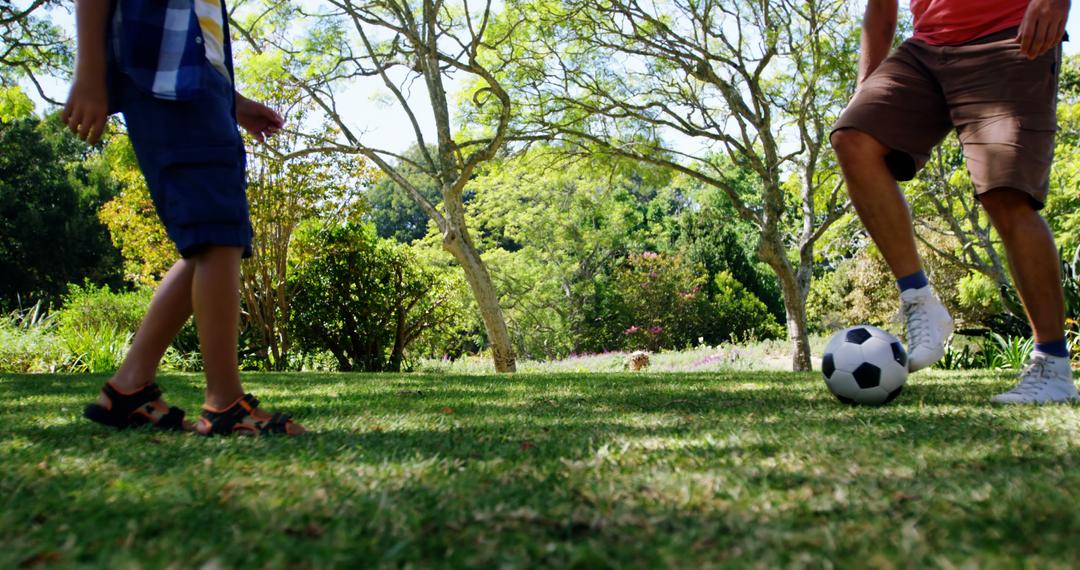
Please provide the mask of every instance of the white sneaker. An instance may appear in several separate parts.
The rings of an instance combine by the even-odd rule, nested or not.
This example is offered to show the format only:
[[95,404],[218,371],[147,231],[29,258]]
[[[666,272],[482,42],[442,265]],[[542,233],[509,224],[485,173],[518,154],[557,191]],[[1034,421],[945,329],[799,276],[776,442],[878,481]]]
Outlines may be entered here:
[[944,356],[946,343],[953,330],[954,322],[947,310],[934,293],[929,285],[918,289],[909,289],[901,293],[901,313],[906,325],[909,360],[909,372],[914,372],[932,365]]
[[1035,352],[1026,368],[1020,375],[1020,382],[1012,389],[991,399],[994,404],[1040,404],[1069,402],[1078,400],[1078,392],[1073,380],[1070,358],[1057,357]]

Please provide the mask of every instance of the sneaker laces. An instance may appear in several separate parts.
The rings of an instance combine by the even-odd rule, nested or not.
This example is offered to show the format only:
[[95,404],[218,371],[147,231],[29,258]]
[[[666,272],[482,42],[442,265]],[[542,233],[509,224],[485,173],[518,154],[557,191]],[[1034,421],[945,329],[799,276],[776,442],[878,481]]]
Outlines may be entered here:
[[1020,381],[1009,393],[1024,396],[1040,392],[1053,377],[1053,372],[1051,371],[1045,358],[1033,357],[1021,374]]
[[925,299],[920,298],[902,303],[900,314],[904,319],[906,326],[909,346],[913,347],[931,343],[930,342],[929,336],[930,328],[926,318],[926,312],[922,310]]

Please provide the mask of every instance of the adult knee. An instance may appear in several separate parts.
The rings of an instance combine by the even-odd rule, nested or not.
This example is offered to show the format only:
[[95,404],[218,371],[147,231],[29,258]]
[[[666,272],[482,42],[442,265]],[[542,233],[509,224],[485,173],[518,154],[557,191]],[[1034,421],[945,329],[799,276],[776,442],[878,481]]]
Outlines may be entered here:
[[997,188],[980,195],[980,201],[983,207],[987,212],[996,230],[1004,239],[1008,240],[1019,232],[1027,232],[1031,223],[1043,224],[1042,220],[1029,195],[1021,191],[1008,188]]
[[837,156],[841,163],[849,163],[867,160],[881,160],[889,150],[869,134],[855,129],[845,128],[832,133],[830,141]]

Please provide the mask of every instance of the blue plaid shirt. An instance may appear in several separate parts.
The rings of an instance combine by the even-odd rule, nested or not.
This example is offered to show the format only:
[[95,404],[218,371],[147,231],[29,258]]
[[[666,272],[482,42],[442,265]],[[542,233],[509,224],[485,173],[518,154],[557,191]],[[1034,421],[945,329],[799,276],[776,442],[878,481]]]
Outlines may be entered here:
[[[197,18],[192,0],[114,0],[112,23],[108,34],[110,69],[127,75],[140,88],[161,99],[184,100],[194,98],[203,91],[205,73],[217,73],[208,63],[203,45],[202,31]],[[231,81],[233,72],[227,13],[222,1],[226,65]]]

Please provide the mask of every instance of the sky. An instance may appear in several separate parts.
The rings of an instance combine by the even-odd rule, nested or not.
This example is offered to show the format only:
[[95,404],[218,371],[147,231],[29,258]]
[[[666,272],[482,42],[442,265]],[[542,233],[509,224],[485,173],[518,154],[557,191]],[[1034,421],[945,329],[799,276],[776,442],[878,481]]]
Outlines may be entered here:
[[[415,137],[405,114],[389,97],[389,93],[378,78],[368,78],[357,82],[344,91],[339,98],[340,110],[350,127],[364,136],[371,146],[397,152],[404,150],[415,143]],[[428,107],[423,101],[428,96],[422,83],[417,83],[411,90],[410,102],[415,101],[414,110],[418,111],[418,119],[427,138],[434,132],[432,118],[419,112]],[[1073,40],[1065,43],[1064,51],[1068,54],[1080,53],[1080,16],[1073,6],[1067,29]],[[46,91],[53,99],[63,101],[68,87],[66,80],[46,79],[43,83]],[[65,30],[74,37],[73,15],[63,10],[54,10],[50,17]],[[49,106],[34,96],[39,111],[45,110]],[[452,92],[456,82],[451,80],[447,86]]]

